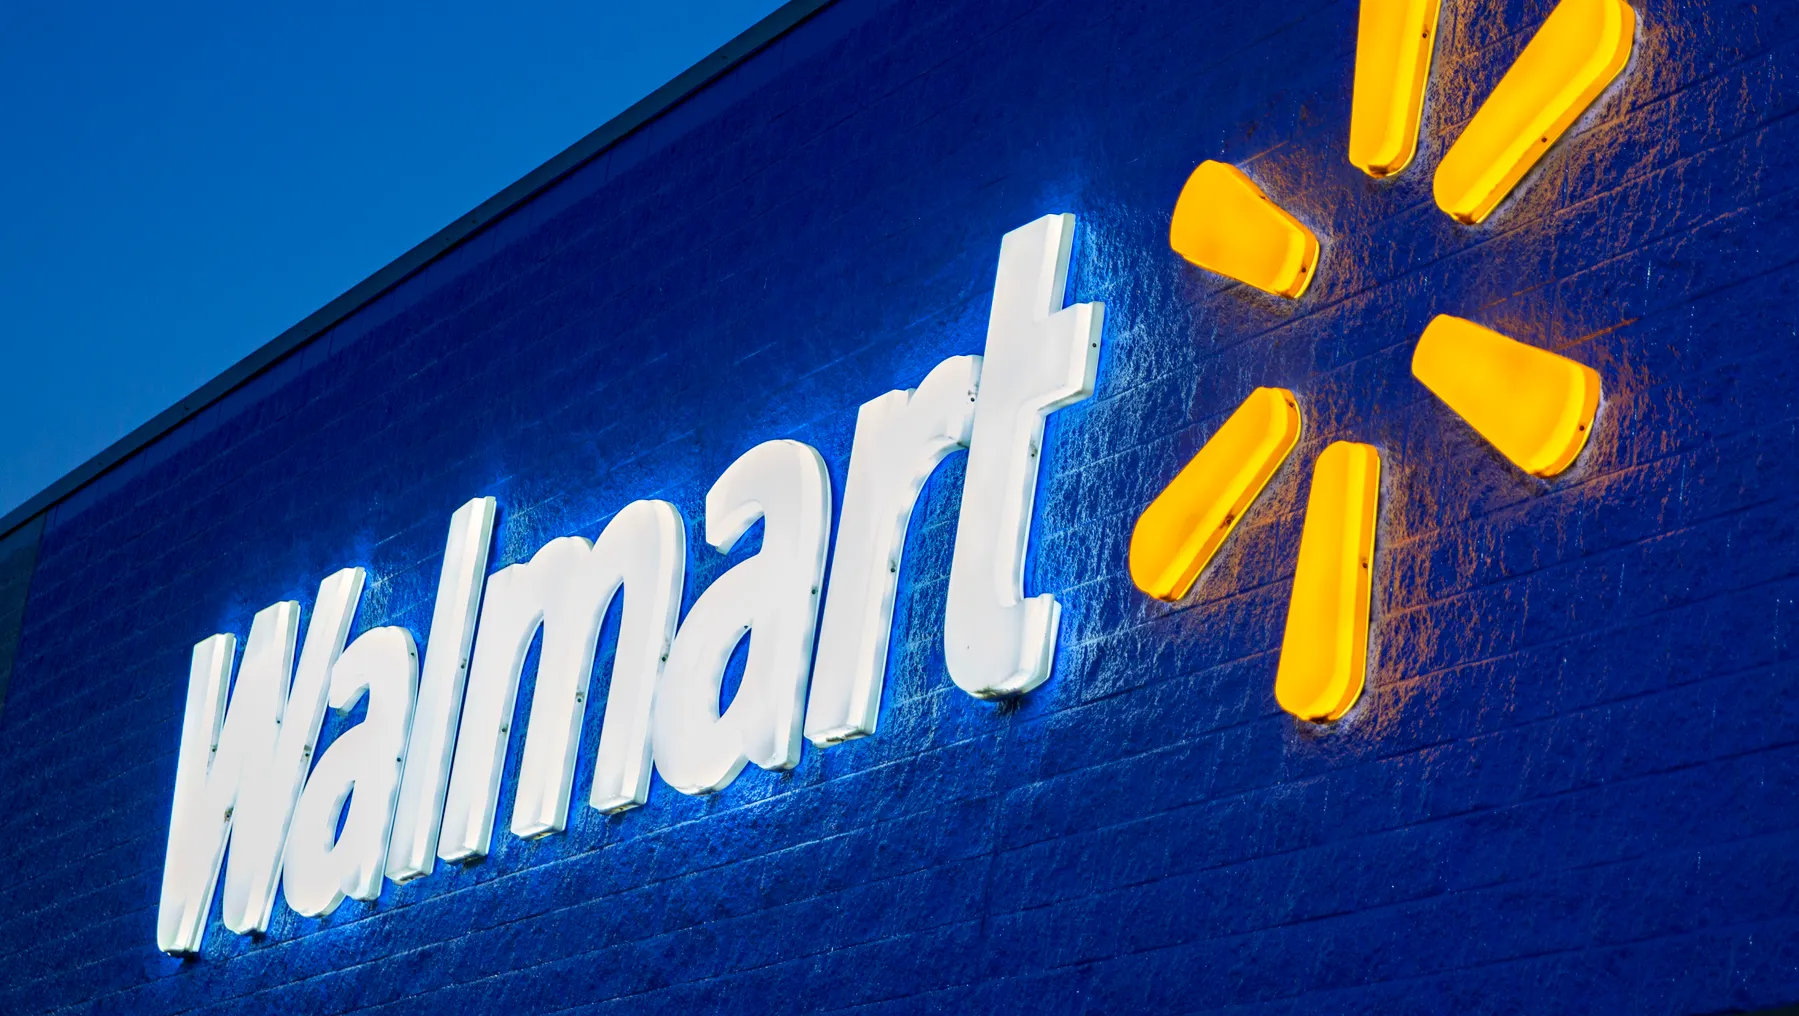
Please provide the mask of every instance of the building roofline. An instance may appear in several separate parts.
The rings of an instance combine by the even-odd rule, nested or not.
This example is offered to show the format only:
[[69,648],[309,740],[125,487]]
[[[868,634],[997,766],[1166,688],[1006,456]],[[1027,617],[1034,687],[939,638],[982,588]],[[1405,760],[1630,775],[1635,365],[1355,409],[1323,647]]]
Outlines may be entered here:
[[664,114],[809,19],[834,0],[791,0],[621,113],[286,330],[156,416],[127,434],[0,518],[0,539],[21,527],[245,383],[299,347],[356,312],[505,215]]

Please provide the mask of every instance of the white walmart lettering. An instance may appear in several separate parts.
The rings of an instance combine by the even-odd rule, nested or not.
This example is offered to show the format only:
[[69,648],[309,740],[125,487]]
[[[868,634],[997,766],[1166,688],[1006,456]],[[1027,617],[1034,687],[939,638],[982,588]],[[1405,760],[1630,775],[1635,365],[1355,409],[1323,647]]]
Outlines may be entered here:
[[[299,645],[300,604],[279,602],[255,614],[233,685],[237,637],[219,633],[194,646],[158,918],[158,946],[169,954],[198,952],[228,847],[222,920],[235,933],[266,931],[278,883],[297,914],[327,915],[346,898],[375,900],[385,880],[402,882],[489,852],[521,674],[529,647],[542,631],[542,647],[509,830],[517,837],[542,837],[565,829],[600,627],[615,599],[624,605],[588,804],[610,814],[646,803],[652,766],[678,792],[705,795],[728,786],[748,762],[769,770],[796,766],[804,738],[823,748],[875,732],[908,523],[925,480],[952,451],[969,449],[945,606],[944,652],[951,680],[974,697],[995,698],[1027,692],[1049,677],[1061,611],[1053,595],[1025,596],[1024,576],[1046,415],[1092,394],[1103,319],[1101,303],[1063,305],[1075,217],[1050,214],[1003,237],[984,354],[949,358],[912,390],[890,392],[863,404],[858,415],[835,548],[829,471],[816,449],[792,440],[767,441],[742,454],[706,493],[705,542],[727,553],[758,519],[765,523],[760,551],[721,574],[679,619],[687,556],[685,524],[673,504],[639,500],[619,511],[594,543],[574,536],[551,540],[528,561],[486,574],[497,506],[493,498],[475,498],[452,514],[423,668],[411,633],[397,627],[372,628],[345,647],[366,578],[358,567],[325,578]],[[366,715],[313,761],[326,706],[345,711],[366,697]],[[747,662],[738,694],[720,711],[721,678],[735,649],[748,638]]]

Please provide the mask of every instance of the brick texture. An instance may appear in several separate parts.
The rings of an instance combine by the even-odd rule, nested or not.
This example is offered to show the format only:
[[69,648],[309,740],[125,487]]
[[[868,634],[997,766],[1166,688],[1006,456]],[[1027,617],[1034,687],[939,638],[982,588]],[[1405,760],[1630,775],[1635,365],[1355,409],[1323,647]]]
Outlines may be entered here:
[[[60,505],[46,518],[0,733],[0,1013],[759,1013],[1722,1013],[1799,1001],[1799,608],[1794,340],[1799,277],[1799,4],[1634,0],[1642,24],[1630,69],[1485,225],[1464,228],[1433,207],[1429,172],[1551,5],[1549,0],[1446,0],[1419,161],[1394,180],[1369,181],[1346,161],[1355,3],[843,0]],[[945,676],[939,632],[963,464],[953,456],[927,486],[909,541],[880,732],[696,800],[657,784],[645,809],[609,819],[576,804],[568,833],[526,843],[500,832],[493,855],[307,920],[280,906],[265,938],[239,938],[214,921],[198,960],[158,954],[153,926],[190,646],[281,598],[310,604],[322,576],[355,563],[371,574],[357,628],[401,623],[425,640],[447,516],[477,494],[499,498],[496,569],[565,534],[593,535],[630,499],[666,497],[695,525],[710,481],[753,443],[788,436],[820,447],[841,493],[856,405],[981,345],[1000,235],[1059,210],[1080,220],[1070,297],[1109,306],[1098,392],[1050,424],[1029,583],[1066,607],[1054,677],[1024,700],[998,705],[969,699]],[[1271,693],[1311,458],[1335,438],[1374,442],[1385,458],[1369,694],[1332,730],[1294,724]],[[1546,482],[1519,475],[1409,376],[1411,345],[1434,313],[1462,315],[1596,366],[1607,391],[1594,441],[1570,473]],[[1137,595],[1124,569],[1133,518],[1251,387],[1292,387],[1306,411],[1305,440],[1188,599],[1169,606]],[[1326,241],[1317,283],[1297,304],[1259,296],[1182,263],[1166,246],[1168,214],[1188,170],[1205,157],[1239,163]],[[688,601],[727,565],[694,535]],[[574,799],[584,802],[601,712],[590,709]],[[508,815],[522,738],[514,736],[500,807]]]
[[15,657],[22,633],[24,614],[44,520],[41,514],[0,538],[0,708],[3,708]]

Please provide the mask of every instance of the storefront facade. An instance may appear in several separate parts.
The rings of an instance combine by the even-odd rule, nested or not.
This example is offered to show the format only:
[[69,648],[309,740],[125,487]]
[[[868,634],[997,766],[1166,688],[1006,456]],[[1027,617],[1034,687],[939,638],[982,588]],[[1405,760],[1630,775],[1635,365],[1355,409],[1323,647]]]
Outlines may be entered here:
[[[1799,9],[1609,0],[1444,3],[1402,32],[1342,4],[799,1],[0,523],[0,850],[7,858],[0,1012],[173,1012],[1752,1012],[1799,1002],[1799,687],[1796,439]],[[1552,22],[1593,52],[1539,120],[1498,121]],[[1497,334],[1492,362],[1448,356],[1446,316]],[[1532,432],[1523,377],[1569,386]],[[1376,75],[1380,32],[1421,52],[1423,63]],[[1264,451],[1219,451],[1265,401]],[[1365,117],[1400,148],[1358,147]],[[1291,258],[1254,260],[1268,237],[1291,240]]]

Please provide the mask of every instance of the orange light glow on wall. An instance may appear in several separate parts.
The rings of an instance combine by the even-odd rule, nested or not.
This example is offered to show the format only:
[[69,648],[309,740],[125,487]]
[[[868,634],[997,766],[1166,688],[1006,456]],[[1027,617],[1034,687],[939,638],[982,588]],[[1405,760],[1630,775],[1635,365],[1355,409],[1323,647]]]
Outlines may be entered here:
[[1349,145],[1349,160],[1368,175],[1379,178],[1398,172],[1411,161],[1415,153],[1423,95],[1428,78],[1441,0],[1363,0],[1360,7]]
[[1298,298],[1309,286],[1318,260],[1319,244],[1314,234],[1271,200],[1248,177],[1232,165],[1208,160],[1194,169],[1177,200],[1170,229],[1170,244],[1175,251],[1199,266],[1277,295]]
[[1275,696],[1282,709],[1305,720],[1324,721],[1340,718],[1359,697],[1364,687],[1370,607],[1372,564],[1380,469],[1378,450],[1367,444],[1336,442],[1326,448],[1315,465],[1276,679]]
[[1471,322],[1441,314],[1429,323],[1417,345],[1412,362],[1412,373],[1518,468],[1541,477],[1553,476],[1571,465],[1590,436],[1600,394],[1600,378],[1593,369],[1551,352],[1522,343]]
[[1301,416],[1296,397],[1285,389],[1264,387],[1255,389],[1141,515],[1133,532],[1129,553],[1130,573],[1139,590],[1159,599],[1173,601],[1185,595],[1249,507],[1293,449],[1301,433]]
[[1435,199],[1444,212],[1465,223],[1481,222],[1624,67],[1631,52],[1635,22],[1634,10],[1621,0],[1561,0],[1498,84],[1439,165],[1434,181]]
[[[1558,0],[1435,169],[1433,187],[1437,204],[1460,223],[1482,222],[1630,62],[1637,15],[1624,0]],[[1373,446],[1340,441],[1328,445],[1315,463],[1276,678],[1276,698],[1282,708],[1305,721],[1334,721],[1354,706],[1366,682],[1374,535],[1379,507],[1380,455]],[[1414,375],[1520,470],[1544,478],[1564,472],[1591,437],[1600,397],[1600,378],[1593,369],[1459,318],[1438,315],[1424,330],[1411,360]],[[1183,598],[1296,443],[1300,428],[1296,399],[1284,389],[1257,389],[1138,518],[1129,549],[1132,580],[1144,593],[1167,601]],[[1200,266],[1279,295],[1298,297],[1319,268],[1317,238],[1233,166],[1208,160],[1192,172],[1175,207],[1169,238],[1173,249]],[[1348,155],[1353,164],[1374,178],[1400,173],[1417,155],[1423,97],[1430,75],[1441,0],[1360,0]],[[1330,419],[1307,421],[1333,434]],[[1293,412],[1290,424],[1281,422],[1283,404]],[[1479,43],[1488,52],[1510,47]]]

